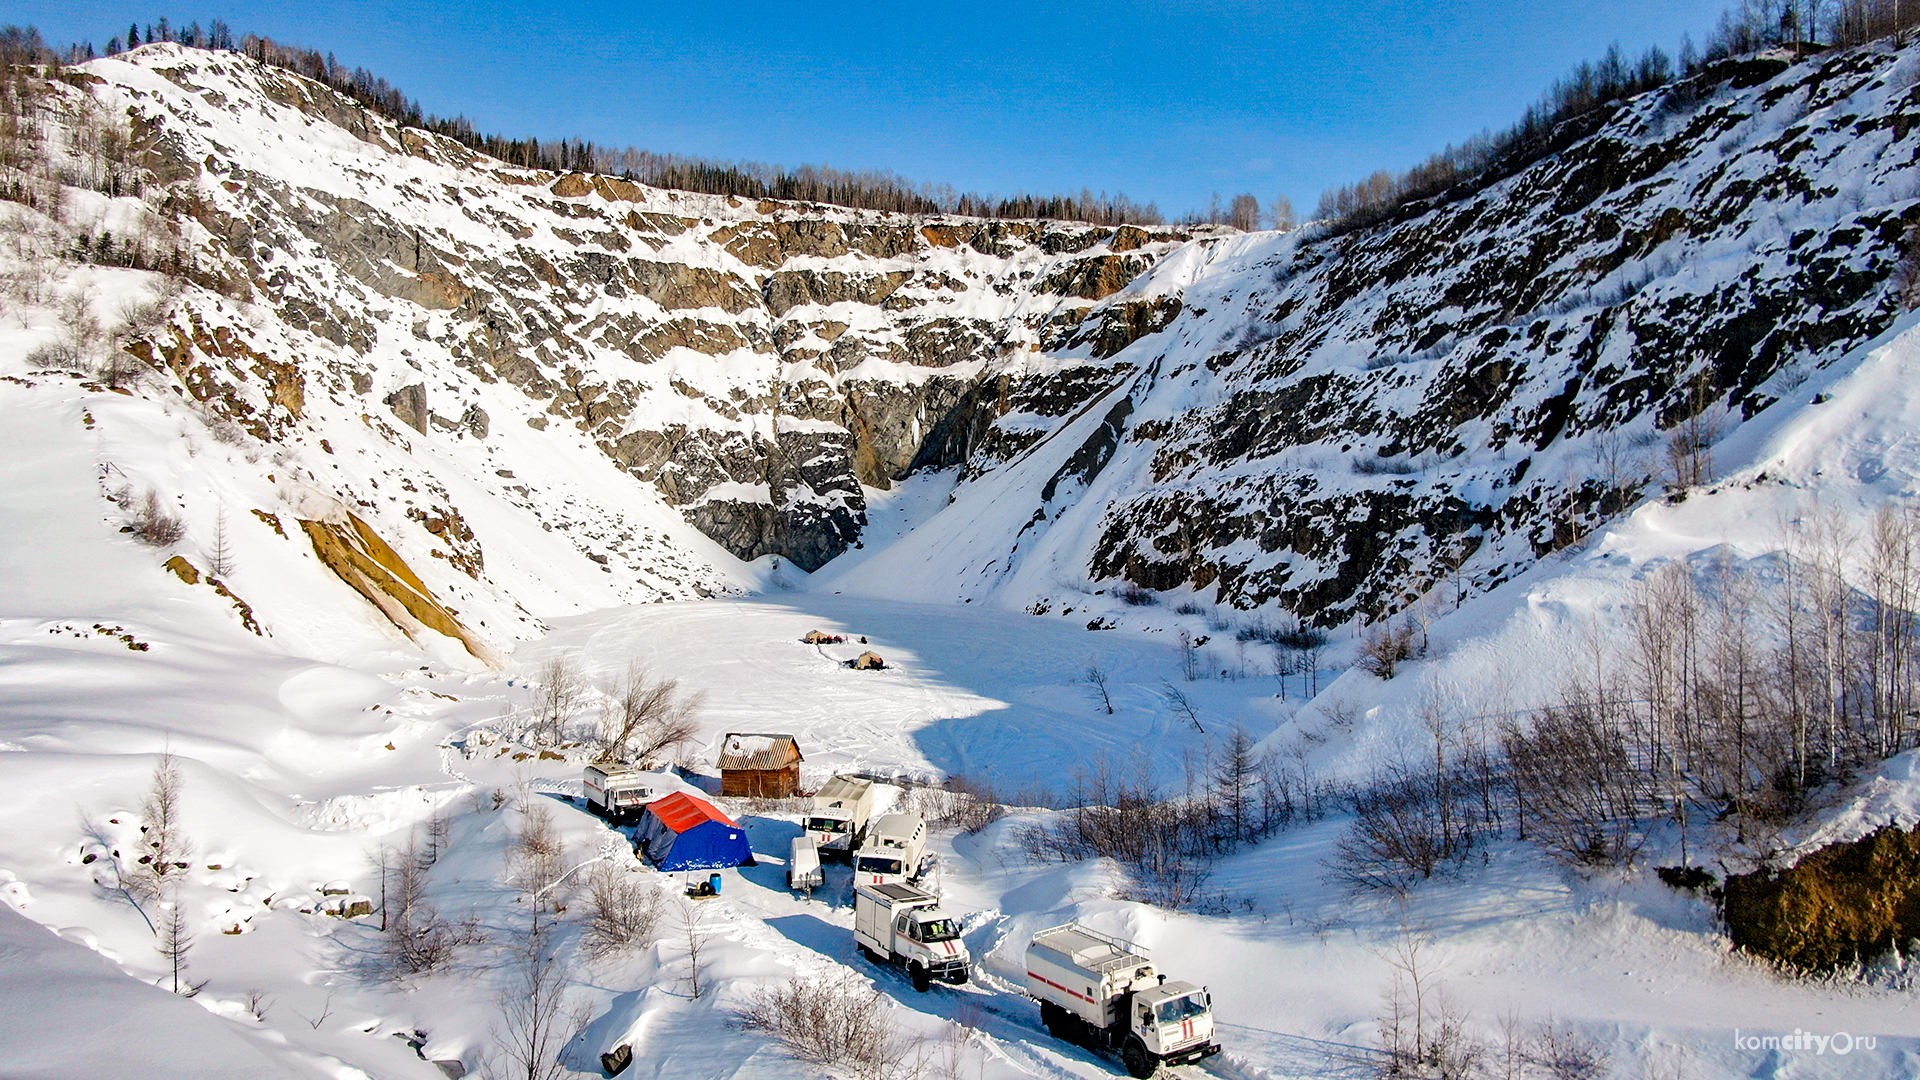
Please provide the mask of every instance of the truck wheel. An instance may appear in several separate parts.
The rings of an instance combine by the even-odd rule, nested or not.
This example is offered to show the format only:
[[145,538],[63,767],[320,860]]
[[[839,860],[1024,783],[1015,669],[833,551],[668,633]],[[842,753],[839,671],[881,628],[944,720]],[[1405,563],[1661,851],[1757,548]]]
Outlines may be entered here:
[[963,967],[951,978],[951,982],[955,985],[965,985],[969,980],[969,973],[967,969]]
[[884,964],[885,960],[879,953],[867,946],[861,944],[860,952],[868,961],[877,965]]
[[1157,1063],[1153,1062],[1140,1043],[1136,1040],[1130,1040],[1123,1049],[1122,1058],[1128,1073],[1137,1080],[1148,1080],[1156,1070]]
[[1050,1035],[1065,1041],[1061,1019],[1063,1011],[1050,1002],[1042,1001],[1040,1007],[1042,1023]]
[[925,993],[930,989],[931,981],[930,974],[926,967],[915,961],[911,961],[908,966],[908,972],[914,989],[918,992]]

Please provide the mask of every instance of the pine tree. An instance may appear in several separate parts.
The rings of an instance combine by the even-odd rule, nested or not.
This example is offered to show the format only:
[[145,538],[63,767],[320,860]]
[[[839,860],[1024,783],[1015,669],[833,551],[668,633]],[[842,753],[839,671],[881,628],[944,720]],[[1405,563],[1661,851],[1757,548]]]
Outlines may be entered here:
[[212,576],[216,578],[230,576],[234,569],[234,562],[229,543],[226,512],[222,509],[218,515],[212,549],[208,552],[209,568]]
[[130,24],[127,36],[128,48],[136,48],[142,44],[142,40],[139,27],[137,23]]
[[[158,950],[171,968],[172,992],[178,994],[183,993],[182,975],[187,966],[186,957],[195,941],[183,913],[176,888],[174,897],[167,905],[158,928]],[[199,988],[185,983],[185,996],[192,996]]]

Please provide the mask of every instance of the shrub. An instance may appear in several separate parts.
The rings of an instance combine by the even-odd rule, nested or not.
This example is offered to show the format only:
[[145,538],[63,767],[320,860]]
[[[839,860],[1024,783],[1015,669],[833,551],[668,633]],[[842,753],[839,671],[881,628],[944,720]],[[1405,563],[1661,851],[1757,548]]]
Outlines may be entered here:
[[849,975],[830,980],[791,981],[763,987],[752,993],[738,1018],[741,1027],[764,1034],[797,1059],[853,1080],[885,1080],[904,1073],[910,1046],[893,1035],[886,1013],[886,999],[878,990]]
[[978,782],[964,776],[952,776],[940,785],[919,786],[911,789],[906,793],[906,808],[933,824],[955,826],[968,833],[977,832],[1003,817],[1006,809],[997,799],[990,782]]
[[1362,457],[1352,459],[1352,471],[1361,475],[1406,475],[1415,473],[1418,469],[1410,462],[1400,458]]
[[1382,679],[1392,679],[1403,662],[1414,657],[1414,629],[1411,623],[1403,621],[1397,624],[1383,622],[1370,628],[1363,637],[1360,647],[1360,666],[1370,674]]
[[1330,638],[1324,630],[1305,625],[1296,619],[1275,628],[1271,633],[1270,640],[1281,647],[1297,651],[1305,651],[1324,647]]
[[26,364],[33,369],[66,371],[76,373],[86,373],[87,367],[78,348],[69,342],[50,342],[34,348],[25,357]]
[[609,867],[602,867],[590,880],[586,899],[587,923],[583,937],[583,949],[589,957],[597,958],[625,950],[643,947],[652,942],[660,919],[659,891],[648,887],[629,873]]
[[167,547],[183,539],[186,531],[184,523],[180,518],[163,509],[157,495],[150,491],[145,496],[131,526],[132,534],[144,543],[157,547]]
[[1650,801],[1645,772],[1633,768],[1623,734],[1588,708],[1549,709],[1535,718],[1529,730],[1510,723],[1500,737],[1531,837],[1564,862],[1587,865],[1631,864],[1640,844],[1639,817]]
[[1129,606],[1154,606],[1158,601],[1157,595],[1144,587],[1129,582],[1118,586],[1113,594]]
[[1656,874],[1662,882],[1673,889],[1697,892],[1705,891],[1714,888],[1716,878],[1711,872],[1701,867],[1685,866],[1657,867]]
[[1332,867],[1337,878],[1359,888],[1399,890],[1460,866],[1473,849],[1476,839],[1472,819],[1462,801],[1467,787],[1443,775],[1397,767],[1376,778],[1372,785],[1351,798],[1355,821],[1339,842]]

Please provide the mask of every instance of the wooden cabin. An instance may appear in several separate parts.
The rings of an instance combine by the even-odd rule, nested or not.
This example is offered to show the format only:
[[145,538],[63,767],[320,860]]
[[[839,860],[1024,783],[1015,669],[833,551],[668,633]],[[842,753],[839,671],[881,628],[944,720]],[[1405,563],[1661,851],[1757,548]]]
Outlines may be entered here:
[[792,734],[729,733],[723,737],[718,762],[722,782],[721,796],[733,797],[788,798],[798,794],[800,766],[803,759]]

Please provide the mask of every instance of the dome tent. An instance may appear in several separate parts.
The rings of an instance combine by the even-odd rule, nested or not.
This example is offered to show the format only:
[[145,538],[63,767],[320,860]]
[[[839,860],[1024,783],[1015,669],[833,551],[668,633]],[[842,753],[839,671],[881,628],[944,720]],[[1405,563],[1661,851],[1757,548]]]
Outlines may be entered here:
[[666,872],[712,869],[755,864],[744,829],[707,801],[678,791],[647,805],[638,830],[637,846],[657,869]]

